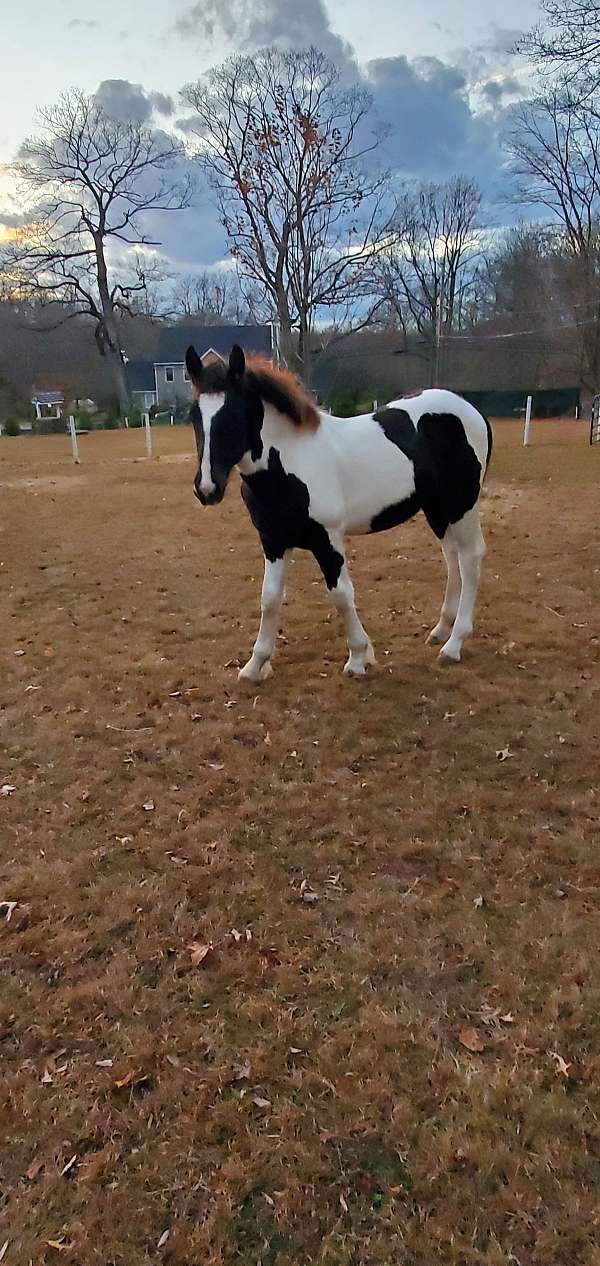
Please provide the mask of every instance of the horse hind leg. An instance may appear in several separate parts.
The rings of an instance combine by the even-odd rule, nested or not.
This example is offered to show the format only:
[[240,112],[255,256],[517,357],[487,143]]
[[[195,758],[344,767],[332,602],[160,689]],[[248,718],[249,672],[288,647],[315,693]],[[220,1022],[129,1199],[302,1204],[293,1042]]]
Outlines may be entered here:
[[457,615],[461,591],[461,577],[458,556],[458,550],[451,534],[452,529],[450,527],[443,538],[442,547],[447,567],[447,583],[439,620],[428,636],[427,643],[434,645],[440,645],[446,642],[450,635]]
[[460,661],[464,641],[473,632],[473,614],[480,579],[482,563],[486,548],[481,528],[478,510],[474,508],[448,529],[457,551],[461,585],[458,607],[451,633],[440,652],[440,663],[447,664]]

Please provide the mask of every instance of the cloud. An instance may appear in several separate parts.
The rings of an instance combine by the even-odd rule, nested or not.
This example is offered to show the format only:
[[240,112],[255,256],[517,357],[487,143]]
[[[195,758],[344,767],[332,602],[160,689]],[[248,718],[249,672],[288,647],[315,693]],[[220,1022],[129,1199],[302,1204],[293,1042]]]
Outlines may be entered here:
[[512,75],[499,75],[484,82],[479,89],[483,97],[491,106],[495,107],[503,103],[504,98],[518,97],[522,95],[523,85],[517,77]]
[[341,65],[354,61],[353,49],[332,28],[323,0],[232,0],[226,5],[220,0],[196,0],[175,22],[175,31],[184,38],[208,47],[224,40],[237,52],[247,52],[274,45],[281,49],[297,49],[312,45]]
[[120,78],[101,81],[94,98],[106,113],[119,122],[131,122],[137,124],[150,124],[154,112],[167,116],[172,114],[174,109],[172,98],[159,92],[146,92],[142,86]]
[[67,24],[67,29],[72,30],[91,30],[99,27],[99,23],[97,20],[77,18],[73,18]]
[[0,226],[12,229],[18,228],[28,222],[30,217],[24,213],[18,213],[4,212],[0,211]]
[[489,189],[497,177],[502,161],[499,141],[491,115],[477,114],[472,108],[465,74],[458,66],[451,66],[431,57],[410,61],[403,56],[372,60],[365,68],[366,82],[372,93],[378,116],[391,127],[384,145],[385,155],[390,166],[403,179],[443,181],[458,173],[476,180]]

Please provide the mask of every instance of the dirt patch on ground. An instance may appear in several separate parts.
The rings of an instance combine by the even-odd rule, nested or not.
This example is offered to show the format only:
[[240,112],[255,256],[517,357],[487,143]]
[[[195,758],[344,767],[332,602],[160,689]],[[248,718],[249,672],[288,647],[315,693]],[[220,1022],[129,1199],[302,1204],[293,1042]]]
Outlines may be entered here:
[[[262,565],[235,486],[220,509],[203,512],[192,497],[191,472],[165,461],[120,464],[144,443],[139,433],[84,437],[81,484],[66,501],[3,488],[0,726],[0,1048],[2,1055],[0,1248],[9,1241],[4,1261],[139,1266],[162,1260],[177,1266],[433,1266],[595,1266],[600,1258],[600,1058],[599,919],[600,567],[597,544],[599,456],[578,442],[523,451],[498,434],[485,507],[489,550],[474,639],[461,667],[440,673],[424,635],[437,619],[444,582],[439,548],[421,521],[351,546],[359,608],[377,649],[379,665],[362,683],[343,680],[344,643],[313,563],[302,556],[293,564],[274,678],[259,692],[241,688],[235,674],[255,635]],[[32,459],[44,480],[69,460],[63,439],[0,441],[1,481],[25,478]],[[189,431],[156,436],[160,455],[191,452]]]
[[0,482],[0,487],[14,491],[31,491],[35,492],[44,491],[61,492],[79,490],[85,485],[86,481],[81,477],[65,475],[57,475],[53,476],[38,476],[30,478],[24,477]]

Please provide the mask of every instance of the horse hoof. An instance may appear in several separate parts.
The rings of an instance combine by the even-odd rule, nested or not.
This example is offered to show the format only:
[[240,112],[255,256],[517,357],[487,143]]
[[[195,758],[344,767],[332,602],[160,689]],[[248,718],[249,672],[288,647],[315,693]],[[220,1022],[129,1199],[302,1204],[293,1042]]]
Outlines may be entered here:
[[375,652],[373,646],[371,642],[369,642],[366,653],[365,660],[366,665],[371,666],[375,666],[377,661],[376,660]]
[[270,660],[268,660],[257,670],[250,662],[238,672],[238,680],[248,682],[257,685],[263,683],[273,675],[273,670]]
[[366,663],[361,666],[352,664],[348,661],[345,665],[343,671],[346,676],[351,677],[361,677],[366,675]]
[[450,667],[460,662],[460,652],[457,654],[449,654],[443,649],[438,656],[438,662],[441,667]]

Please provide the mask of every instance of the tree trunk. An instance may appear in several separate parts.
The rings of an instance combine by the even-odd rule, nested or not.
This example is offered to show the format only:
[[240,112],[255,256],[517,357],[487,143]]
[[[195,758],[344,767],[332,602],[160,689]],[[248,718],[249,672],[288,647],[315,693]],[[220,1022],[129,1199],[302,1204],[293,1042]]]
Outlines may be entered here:
[[298,359],[299,373],[305,385],[310,388],[312,371],[310,337],[310,332],[305,321],[302,320],[300,325],[298,343]]
[[115,350],[109,345],[107,352],[107,358],[111,367],[115,387],[119,403],[120,412],[122,417],[127,416],[131,408],[131,399],[127,383],[125,368],[120,349]]
[[103,237],[100,229],[95,240],[99,296],[103,319],[105,351],[112,369],[121,415],[126,416],[130,409],[131,400],[127,383],[114,307],[109,289]]

